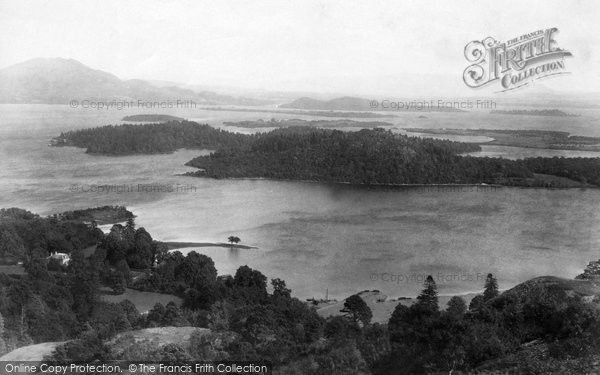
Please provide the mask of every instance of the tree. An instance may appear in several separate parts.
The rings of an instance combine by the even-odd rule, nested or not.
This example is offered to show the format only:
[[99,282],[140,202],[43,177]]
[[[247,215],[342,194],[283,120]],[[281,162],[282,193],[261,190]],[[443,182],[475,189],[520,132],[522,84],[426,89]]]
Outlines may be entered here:
[[74,304],[73,308],[81,320],[87,320],[91,313],[95,302],[97,298],[98,276],[89,265],[80,249],[72,252],[71,260],[68,267],[69,281],[71,292],[73,296]]
[[469,311],[476,312],[474,311],[478,311],[482,309],[484,305],[484,297],[481,295],[476,295],[471,301],[469,305]]
[[0,222],[0,257],[12,257],[16,259],[21,259],[21,260],[25,258],[25,247],[23,241],[18,234],[13,225],[7,222]]
[[239,267],[234,276],[233,282],[234,292],[240,297],[248,302],[257,302],[266,299],[267,295],[266,284],[267,278],[260,272],[251,268],[246,265]]
[[126,229],[135,230],[135,222],[133,217],[129,217],[126,222],[126,226],[125,227]]
[[273,296],[281,297],[286,298],[290,298],[291,296],[291,290],[286,287],[286,285],[285,281],[278,278],[276,278],[271,280],[271,283],[273,287]]
[[235,236],[229,236],[228,239],[229,242],[233,244],[234,243],[236,244],[240,242],[242,240],[239,237]]
[[129,300],[127,299],[120,302],[119,304],[126,317],[130,324],[133,329],[138,328],[142,322],[142,316],[139,312],[134,304]]
[[129,284],[131,280],[131,274],[130,269],[127,262],[123,259],[121,259],[116,265],[115,267],[117,271],[121,273],[126,283],[125,285]]
[[351,295],[344,303],[344,307],[341,311],[346,313],[354,323],[362,323],[363,326],[367,326],[370,322],[372,317],[372,313],[371,310],[362,298],[358,295]]
[[147,319],[149,325],[159,326],[162,322],[166,312],[166,309],[164,305],[160,303],[156,303],[152,309],[148,312]]
[[347,342],[357,336],[359,329],[357,325],[349,321],[346,317],[342,316],[336,316],[328,318],[325,324],[323,332],[324,337],[339,342]]
[[127,262],[131,268],[145,269],[149,268],[153,265],[155,248],[152,237],[150,235],[144,228],[137,228],[133,237],[133,245],[127,249]]
[[186,284],[191,288],[200,289],[204,286],[213,284],[216,282],[217,272],[213,261],[209,256],[192,251],[183,259],[183,263],[176,267],[175,272],[176,279]]
[[154,252],[153,267],[155,264],[157,265],[161,263],[165,259],[169,252],[168,246],[164,243],[159,241],[154,241],[153,244],[153,254]]
[[486,278],[485,287],[483,295],[483,301],[487,301],[496,297],[499,295],[498,286],[498,284],[496,278],[490,273],[489,273]]
[[126,281],[125,277],[122,272],[118,271],[115,271],[111,276],[111,286],[113,290],[114,294],[119,295],[125,293],[126,287]]
[[417,305],[426,309],[433,311],[438,311],[439,309],[438,303],[437,288],[436,284],[432,276],[430,274],[426,280],[424,284],[424,288],[421,293],[417,298]]
[[173,301],[172,301],[167,304],[163,317],[162,324],[165,326],[173,326],[177,327],[184,326],[189,324],[183,317],[179,308]]
[[192,288],[187,289],[184,294],[184,301],[183,306],[191,310],[196,310],[200,309],[204,310],[208,310],[213,303],[219,300],[221,296],[218,288],[217,284],[209,284],[207,285],[200,286],[199,285],[200,289]]
[[122,235],[120,229],[114,225],[109,234],[105,236],[99,246],[106,250],[107,258],[111,264],[116,264],[120,260],[126,258],[127,254],[127,249],[126,245],[122,239]]
[[448,301],[447,306],[447,312],[453,316],[456,317],[462,317],[468,308],[464,299],[458,296],[454,296]]
[[28,275],[30,279],[35,290],[42,290],[49,286],[51,279],[51,277],[48,271],[46,261],[40,258],[33,258],[26,263],[24,268]]

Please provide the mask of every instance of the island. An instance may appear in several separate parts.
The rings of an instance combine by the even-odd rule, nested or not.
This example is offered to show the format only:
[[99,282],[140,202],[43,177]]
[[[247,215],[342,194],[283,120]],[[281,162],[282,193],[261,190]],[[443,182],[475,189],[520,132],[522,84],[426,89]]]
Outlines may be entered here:
[[169,115],[161,114],[139,114],[137,115],[131,115],[123,117],[121,121],[130,122],[156,122],[181,121],[185,119],[178,117]]
[[461,155],[481,149],[477,144],[404,136],[382,129],[365,129],[354,132],[303,127],[292,127],[261,134],[249,147],[234,149],[224,149],[192,160],[185,165],[199,168],[194,172],[187,172],[189,176],[217,178],[239,178],[311,181],[379,186],[488,184],[493,185],[540,187],[560,187],[564,188],[600,186],[600,158],[530,158],[523,160],[511,160],[499,158],[480,158]]
[[127,124],[115,126],[111,125],[65,132],[51,140],[50,146],[57,147],[72,146],[86,148],[86,153],[112,155],[151,154],[170,153],[182,148],[199,149],[213,149],[223,147],[237,147],[247,143],[253,136],[229,132],[193,122],[182,120],[148,124]]
[[227,126],[232,126],[246,128],[281,128],[305,126],[309,127],[328,128],[380,128],[393,127],[394,125],[388,122],[372,121],[358,121],[346,119],[334,120],[314,120],[292,119],[286,119],[278,120],[273,118],[267,121],[261,119],[252,121],[252,120],[233,122],[224,122],[223,124]]
[[569,150],[592,151],[600,151],[600,137],[575,136],[563,131],[537,130],[515,130],[493,129],[436,129],[414,128],[404,128],[405,132],[442,136],[446,135],[461,136],[482,136],[493,138],[491,141],[477,142],[477,144],[511,146],[518,147]]
[[527,109],[520,110],[522,109],[513,109],[511,110],[494,110],[490,111],[490,114],[496,114],[517,115],[540,116],[565,117],[578,117],[578,115],[567,113],[563,111],[557,109],[525,110]]
[[[88,153],[118,155],[172,152],[180,148],[207,149],[215,152],[192,159],[187,165],[198,169],[185,175],[193,177],[270,179],[385,186],[436,184],[487,184],[534,187],[600,187],[600,158],[529,158],[521,160],[467,156],[463,154],[482,150],[478,144],[407,136],[381,128],[345,131],[304,126],[292,126],[254,134],[235,133],[188,121],[155,124],[108,126],[66,132],[57,137],[54,146],[72,146],[86,148]],[[591,142],[588,138],[575,137],[576,142]]]
[[[353,111],[325,110],[296,110],[274,109],[246,108],[210,107],[202,107],[201,110],[216,111],[239,112],[286,114],[298,116],[328,117],[351,118],[393,118],[398,116],[388,113],[383,113],[367,112],[363,111],[359,112]],[[281,106],[278,108],[286,108]]]
[[62,221],[69,221],[91,223],[93,222],[99,225],[106,224],[114,224],[127,221],[127,220],[135,218],[135,215],[124,206],[101,206],[103,207],[88,208],[86,209],[74,210],[52,215],[52,217]]

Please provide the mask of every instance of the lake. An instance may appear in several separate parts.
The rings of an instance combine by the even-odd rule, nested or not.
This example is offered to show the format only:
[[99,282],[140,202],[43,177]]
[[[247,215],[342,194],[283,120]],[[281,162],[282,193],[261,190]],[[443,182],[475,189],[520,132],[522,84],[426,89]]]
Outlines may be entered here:
[[[182,164],[207,150],[181,150],[171,154],[116,157],[88,155],[81,149],[47,147],[48,139],[66,130],[121,122],[119,118],[137,111],[94,111],[72,110],[65,106],[31,106],[1,105],[3,115],[0,121],[0,207],[18,206],[44,215],[67,210],[111,204],[125,205],[135,212],[137,225],[145,227],[156,240],[171,241],[225,242],[229,235],[239,236],[244,244],[258,246],[258,250],[233,250],[219,247],[195,249],[212,257],[220,274],[232,274],[241,265],[247,264],[268,276],[284,278],[296,297],[324,297],[327,288],[331,297],[341,298],[364,289],[378,289],[390,296],[411,296],[418,293],[427,274],[433,274],[442,294],[481,291],[486,273],[493,272],[498,278],[501,288],[507,288],[534,276],[547,275],[574,277],[592,260],[600,258],[600,190],[590,189],[558,190],[479,187],[420,187],[389,189],[327,184],[257,180],[216,180],[177,176],[192,169]],[[276,117],[281,115],[234,112],[200,111],[185,113],[171,111],[164,113],[201,120],[219,126],[222,121]],[[473,127],[483,119],[479,114],[463,118],[463,127]],[[448,114],[443,123],[459,123],[455,117],[465,114]],[[591,121],[589,131],[579,131],[580,135],[594,135]],[[581,118],[575,118],[577,128],[582,130]]]

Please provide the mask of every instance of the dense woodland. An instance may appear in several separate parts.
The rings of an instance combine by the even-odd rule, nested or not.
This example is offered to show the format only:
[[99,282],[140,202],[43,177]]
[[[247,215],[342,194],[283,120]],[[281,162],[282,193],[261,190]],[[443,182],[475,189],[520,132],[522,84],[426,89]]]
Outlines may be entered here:
[[278,179],[311,180],[333,182],[346,182],[364,184],[437,184],[493,182],[499,179],[532,177],[532,173],[517,162],[500,159],[460,157],[456,154],[480,150],[478,145],[441,140],[425,139],[394,134],[383,129],[363,130],[356,132],[303,128],[289,128],[271,131],[258,138],[248,150],[228,149],[218,151],[210,155],[193,159],[187,164],[205,170],[199,174],[217,178],[242,177],[258,177]]
[[249,149],[223,149],[209,155],[195,158],[187,164],[202,169],[192,175],[219,178],[262,178],[343,182],[363,184],[463,184],[482,183],[523,186],[564,187],[563,182],[539,179],[535,174],[543,174],[564,177],[582,184],[600,186],[600,158],[534,158],[516,161],[499,158],[486,158],[463,156],[458,154],[479,150],[479,146],[473,144],[402,136],[380,129],[345,132],[334,130],[299,128],[289,128],[269,132],[256,139]]
[[[596,371],[600,349],[600,299],[586,300],[565,285],[550,278],[533,279],[501,294],[495,276],[488,275],[483,292],[467,305],[461,297],[453,297],[447,306],[438,306],[437,285],[431,277],[426,280],[422,292],[411,306],[398,304],[387,324],[373,323],[370,307],[357,295],[347,298],[339,317],[321,318],[310,305],[295,298],[283,280],[273,278],[268,289],[268,279],[259,271],[242,265],[233,276],[219,277],[212,258],[193,252],[185,256],[178,252],[169,252],[131,219],[124,225],[115,225],[108,235],[84,225],[72,227],[73,223],[41,217],[21,209],[0,210],[3,238],[10,238],[23,249],[25,274],[0,274],[0,353],[31,343],[69,340],[54,352],[50,359],[63,361],[126,360],[154,359],[176,361],[248,360],[269,362],[279,374],[387,374],[400,372],[408,374],[461,372],[508,371],[533,374],[558,373],[590,373]],[[111,344],[120,333],[149,327],[188,326],[209,328],[211,333],[192,336],[190,345],[154,347],[137,344],[134,351],[111,351]],[[117,295],[127,287],[174,294],[183,298],[183,304],[157,304],[144,315],[129,300],[111,304],[103,299],[101,286],[110,286]],[[70,247],[71,261],[67,267],[52,267],[45,259],[57,244],[48,238],[61,238],[59,247]],[[87,257],[81,248],[93,242],[99,246]],[[586,278],[595,277],[597,271],[589,271]]]
[[91,222],[94,221],[101,224],[104,223],[110,224],[111,223],[122,222],[134,218],[133,213],[129,211],[123,206],[101,206],[103,207],[98,207],[79,210],[68,211],[58,214],[52,215],[53,218],[63,221],[71,220],[78,221],[87,221]]
[[528,158],[522,161],[527,168],[538,173],[558,176],[568,178],[572,180],[591,184],[596,186],[600,186],[600,158],[564,158],[560,157],[546,158],[538,157],[536,158]]
[[43,218],[24,210],[13,208],[9,209],[0,209],[0,258],[5,263],[25,262],[29,259],[43,257],[53,252],[60,252],[69,253],[75,250],[83,249],[96,244],[103,236],[102,230],[90,228],[80,221],[61,220],[54,217],[50,218]]
[[[53,141],[56,146],[67,145],[87,148],[89,153],[120,154],[171,152],[180,148],[201,148],[217,150],[210,155],[197,157],[186,164],[200,169],[190,175],[217,178],[265,178],[365,184],[468,184],[481,183],[524,186],[559,187],[582,186],[600,186],[600,158],[533,158],[515,161],[499,158],[485,158],[465,156],[460,154],[481,150],[479,146],[474,144],[399,135],[379,128],[352,132],[306,127],[290,127],[252,135],[233,133],[186,121],[157,124],[108,126],[63,133]],[[559,179],[540,178],[536,174],[564,177],[579,184],[574,185]]]
[[67,132],[53,139],[53,146],[73,146],[86,148],[88,153],[95,153],[116,155],[139,154],[169,153],[181,148],[201,148],[212,149],[224,147],[231,148],[239,148],[248,144],[255,137],[220,130],[206,125],[200,125],[194,122],[184,121],[176,121],[172,122],[138,125],[129,124],[116,126],[111,125]]

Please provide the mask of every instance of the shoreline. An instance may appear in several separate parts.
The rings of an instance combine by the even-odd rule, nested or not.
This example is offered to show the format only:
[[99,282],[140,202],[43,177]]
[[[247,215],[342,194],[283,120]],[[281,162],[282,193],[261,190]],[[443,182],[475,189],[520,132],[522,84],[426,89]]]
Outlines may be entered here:
[[181,249],[201,247],[220,247],[234,249],[243,249],[248,250],[259,249],[258,247],[246,245],[215,242],[181,242],[171,241],[162,243],[166,244],[169,251]]
[[475,187],[485,189],[516,188],[539,189],[556,190],[579,189],[600,189],[600,186],[595,185],[555,187],[516,185],[508,185],[481,183],[455,184],[444,184],[440,183],[436,184],[373,184],[357,183],[342,181],[299,180],[291,179],[283,179],[260,177],[239,177],[217,178],[205,175],[196,175],[194,171],[175,175],[179,176],[197,178],[201,178],[225,181],[230,180],[266,181],[287,182],[310,183],[314,184],[316,183],[334,185],[354,186],[367,188],[371,187],[376,188],[394,188],[429,187]]
[[[388,298],[388,296],[377,290],[366,290],[355,294],[360,296],[371,310],[373,323],[387,324],[390,317],[398,304],[409,306],[415,303],[417,296]],[[302,301],[309,306],[314,308],[319,315],[324,318],[331,316],[340,316],[344,314],[339,310],[343,309],[345,300],[350,296],[339,300],[333,299],[326,301],[317,300],[318,304],[313,304],[313,301],[309,299]],[[469,292],[447,295],[438,295],[438,302],[441,310],[445,309],[448,302],[452,297],[457,296],[463,298],[468,306],[470,302],[474,297],[483,293],[483,291],[479,292]]]

